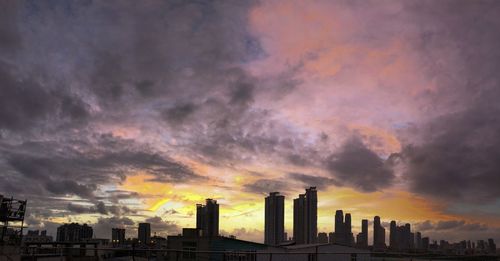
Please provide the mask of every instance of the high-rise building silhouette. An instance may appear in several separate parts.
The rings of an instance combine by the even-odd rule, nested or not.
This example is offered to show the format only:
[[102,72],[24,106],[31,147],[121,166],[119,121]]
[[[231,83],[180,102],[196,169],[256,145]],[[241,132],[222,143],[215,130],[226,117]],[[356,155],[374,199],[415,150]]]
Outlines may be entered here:
[[294,239],[296,244],[309,244],[317,242],[317,192],[316,187],[311,187],[307,189],[305,194],[300,194],[298,198],[294,199]]
[[398,249],[397,242],[397,227],[396,220],[395,222],[394,220],[390,222],[389,241],[389,246],[392,250],[396,250]]
[[496,245],[494,241],[494,239],[490,238],[488,240],[488,250],[490,254],[494,254],[498,253],[496,251]]
[[138,234],[138,238],[139,244],[148,244],[150,243],[151,233],[151,228],[150,223],[139,223]]
[[351,215],[348,213],[346,213],[344,221],[343,211],[341,210],[337,210],[335,216],[335,227],[334,229],[335,233],[335,237],[334,235],[335,241],[333,241],[337,244],[343,245],[350,246],[353,244],[353,239],[351,221]]
[[294,224],[293,229],[293,238],[296,244],[304,244],[305,242],[305,205],[306,203],[305,198],[305,194],[300,194],[298,198],[294,199],[294,213],[293,220]]
[[66,224],[62,225],[57,228],[57,235],[56,240],[62,242],[77,242],[86,239],[91,239],[93,235],[93,231],[92,227],[91,227],[86,224],[81,225],[77,223],[72,223],[70,224]]
[[308,189],[306,189],[306,205],[307,221],[306,226],[307,230],[306,231],[306,238],[307,242],[305,243],[316,243],[317,241],[317,200],[317,192],[316,187],[311,187]]
[[196,228],[200,230],[202,232],[205,226],[206,217],[205,214],[206,214],[205,207],[203,204],[196,204]]
[[219,206],[216,200],[208,198],[210,199],[206,199],[205,205],[199,204],[196,205],[197,209],[196,220],[196,228],[201,230],[203,236],[210,237],[214,237],[219,235]]
[[265,244],[270,245],[278,245],[285,240],[284,223],[284,196],[279,194],[279,192],[271,192],[268,197],[265,198]]
[[123,228],[112,228],[112,244],[116,245],[120,244],[124,244],[125,240],[125,229]]
[[411,225],[408,223],[403,226],[397,226],[396,221],[391,221],[390,226],[390,245],[389,245],[391,250],[400,251],[405,251],[416,248],[415,247],[414,233],[411,232]]
[[373,231],[374,229],[373,243],[373,247],[376,251],[377,250],[385,249],[386,245],[385,244],[385,228],[381,225],[380,218],[379,216],[375,216],[374,218]]
[[334,228],[335,238],[334,242],[337,243],[341,242],[341,240],[343,237],[345,233],[344,231],[345,229],[344,222],[343,211],[341,210],[336,210],[335,217],[335,221]]
[[415,248],[418,249],[422,249],[422,237],[420,232],[416,232],[415,239]]
[[361,234],[360,232],[357,236],[356,242],[358,247],[365,248],[369,247],[368,246],[368,221],[367,219],[363,219],[361,223]]
[[422,249],[427,250],[429,249],[430,241],[429,237],[425,237],[423,238],[422,239]]

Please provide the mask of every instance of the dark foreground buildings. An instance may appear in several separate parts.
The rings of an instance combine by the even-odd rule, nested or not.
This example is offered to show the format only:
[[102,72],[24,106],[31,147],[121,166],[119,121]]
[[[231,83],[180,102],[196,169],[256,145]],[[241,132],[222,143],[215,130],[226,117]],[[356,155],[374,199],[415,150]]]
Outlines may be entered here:
[[286,240],[284,228],[284,216],[285,212],[284,203],[284,196],[279,194],[279,192],[271,192],[268,197],[265,198],[265,236],[264,243],[267,245],[278,245],[282,242]]
[[81,225],[77,223],[72,223],[70,224],[66,224],[62,225],[57,228],[57,235],[56,240],[60,242],[77,242],[88,239],[92,239],[93,235],[93,231],[92,227],[91,227],[86,224]]
[[125,243],[125,229],[123,228],[112,228],[112,241],[113,245],[120,245]]
[[150,223],[139,223],[138,234],[138,243],[141,244],[149,244],[151,240],[151,228]]

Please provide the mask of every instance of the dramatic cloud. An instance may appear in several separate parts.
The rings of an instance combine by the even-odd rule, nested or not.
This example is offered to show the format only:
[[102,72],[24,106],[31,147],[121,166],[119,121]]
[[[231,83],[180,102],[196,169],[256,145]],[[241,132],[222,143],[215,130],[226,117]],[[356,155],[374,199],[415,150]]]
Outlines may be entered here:
[[[94,198],[97,186],[114,180],[118,181],[122,179],[122,175],[135,169],[143,170],[153,175],[155,180],[160,180],[164,182],[189,181],[203,178],[196,174],[188,167],[165,156],[156,153],[130,140],[125,140],[108,135],[103,135],[91,140],[77,140],[71,141],[80,149],[74,149],[71,144],[60,144],[52,142],[31,142],[11,147],[9,151],[4,150],[2,153],[13,170],[32,180],[38,180],[33,186],[43,185],[44,190],[56,195],[77,195],[83,198],[90,199]],[[20,184],[11,184],[11,186],[25,186]]]
[[131,219],[126,217],[111,217],[107,218],[99,218],[95,224],[89,224],[93,226],[94,232],[97,238],[111,238],[111,234],[112,228],[125,228],[126,230],[127,236],[132,237],[137,237],[136,223]]
[[408,168],[406,173],[413,191],[438,198],[479,202],[484,201],[492,201],[500,198],[500,177],[499,172],[500,140],[497,134],[500,130],[500,107],[498,101],[500,94],[500,78],[497,72],[500,67],[499,57],[500,51],[496,44],[500,39],[500,31],[487,29],[499,27],[500,21],[494,13],[500,11],[500,6],[493,1],[482,1],[476,2],[464,1],[454,2],[444,1],[431,6],[415,4],[416,12],[413,18],[422,28],[422,37],[419,42],[422,51],[430,53],[422,58],[422,62],[433,76],[440,89],[431,95],[441,105],[447,105],[444,110],[438,104],[430,108],[435,113],[431,113],[428,122],[412,130],[418,138],[415,142],[407,145],[402,153]]
[[156,231],[165,236],[165,234],[170,235],[176,235],[180,233],[182,229],[179,225],[172,221],[166,221],[161,218],[161,217],[156,216],[154,217],[148,218],[144,221],[151,224],[151,227],[152,231]]
[[[398,210],[415,202],[412,197],[422,198],[419,227],[435,236],[459,238],[467,232],[475,236],[494,234],[499,225],[495,202],[500,198],[500,162],[500,108],[499,47],[500,5],[495,0],[415,1],[244,1],[88,1],[64,3],[37,1],[6,1],[0,8],[0,187],[1,193],[29,199],[29,226],[52,229],[64,220],[93,223],[99,237],[109,237],[111,227],[126,227],[129,235],[136,236],[136,223],[147,221],[153,223],[153,231],[174,235],[193,223],[194,204],[208,197],[217,198],[225,210],[220,227],[239,237],[261,241],[262,197],[273,190],[291,196],[309,186],[317,186],[324,196],[320,201],[325,209],[346,208],[356,204],[359,217],[373,215],[374,211],[395,213],[394,219],[404,219]],[[367,198],[378,194],[394,204],[380,209],[366,208]],[[331,217],[320,216],[319,227],[331,227]],[[425,221],[451,215],[456,221]],[[253,223],[243,230],[236,222]]]
[[259,194],[263,194],[261,195],[267,194],[270,192],[280,192],[284,194],[288,191],[289,185],[287,182],[279,180],[265,179],[260,179],[252,183],[244,185],[244,189],[249,192]]
[[471,230],[478,231],[490,229],[487,225],[479,223],[468,223],[463,220],[451,220],[432,222],[426,219],[426,221],[415,224],[415,228],[419,231],[429,231],[452,230],[457,230],[473,231]]
[[289,173],[288,176],[289,178],[302,182],[304,185],[304,187],[313,186],[317,187],[319,189],[324,189],[331,185],[341,186],[341,183],[338,182],[334,179],[329,178],[325,177],[316,176],[299,173]]
[[388,187],[392,184],[394,177],[393,171],[386,161],[382,159],[374,152],[368,148],[357,138],[352,138],[345,143],[339,152],[335,153],[329,157],[326,164],[328,169],[339,183],[349,185],[366,192],[372,192],[383,188]]
[[112,215],[116,216],[120,216],[133,213],[135,212],[126,206],[120,206],[114,205],[106,206],[102,201],[98,201],[94,206],[88,206],[70,203],[68,205],[67,209],[71,212],[78,213],[76,214],[91,213],[96,213],[104,215],[114,214]]

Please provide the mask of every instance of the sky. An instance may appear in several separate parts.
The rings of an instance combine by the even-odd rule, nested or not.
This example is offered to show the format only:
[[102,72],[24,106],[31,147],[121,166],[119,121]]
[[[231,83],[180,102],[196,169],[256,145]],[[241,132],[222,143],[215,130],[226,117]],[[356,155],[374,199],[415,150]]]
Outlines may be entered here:
[[285,230],[292,235],[293,199],[310,186],[318,187],[318,232],[332,232],[336,209],[351,213],[354,233],[359,232],[361,221],[379,215],[386,226],[391,220],[412,224],[412,229],[434,240],[500,239],[500,46],[500,2],[483,0],[271,1],[4,1],[0,3],[0,194],[28,200],[27,226],[31,229],[47,229],[53,236],[58,225],[68,222],[91,223],[98,238],[110,238],[112,227],[126,227],[128,237],[136,237],[138,222],[150,222],[158,236],[176,235],[184,227],[195,227],[195,204],[214,197],[220,204],[220,233],[262,243],[264,224],[264,197],[273,190],[285,194]]

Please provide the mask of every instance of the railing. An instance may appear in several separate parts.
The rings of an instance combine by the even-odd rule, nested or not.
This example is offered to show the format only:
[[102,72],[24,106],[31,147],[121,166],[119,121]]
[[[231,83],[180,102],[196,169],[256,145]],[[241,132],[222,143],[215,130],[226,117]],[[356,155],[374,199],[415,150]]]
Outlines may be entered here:
[[451,260],[475,260],[479,261],[492,260],[500,260],[497,256],[432,256],[428,254],[392,253],[348,252],[310,252],[290,251],[286,252],[252,251],[202,251],[171,249],[137,248],[133,247],[128,248],[104,247],[80,247],[74,246],[70,247],[66,246],[48,247],[31,246],[22,248],[21,260],[38,260],[40,261],[57,258],[62,261],[71,260],[87,260],[91,261],[112,260],[115,258],[128,257],[127,260],[138,261],[148,260],[167,261],[248,261],[359,261],[404,261]]

